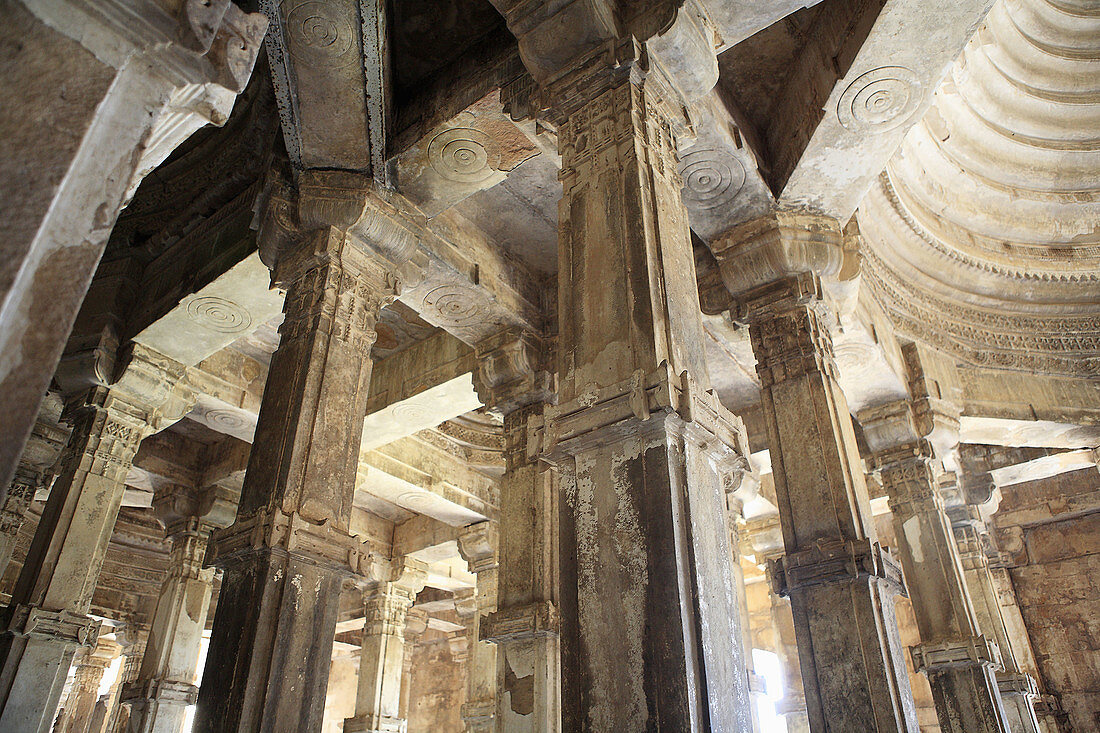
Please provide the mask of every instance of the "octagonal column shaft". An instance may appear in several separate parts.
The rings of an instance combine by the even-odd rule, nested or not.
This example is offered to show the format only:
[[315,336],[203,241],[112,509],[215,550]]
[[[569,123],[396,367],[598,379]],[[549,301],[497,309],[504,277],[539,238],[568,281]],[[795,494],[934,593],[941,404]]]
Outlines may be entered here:
[[[359,215],[353,213],[340,227],[326,226],[303,234],[279,263],[278,278],[288,285],[279,347],[273,355],[235,524],[216,535],[217,563],[224,571],[194,729],[206,732],[280,730],[290,720],[299,732],[321,729],[341,587],[357,568],[359,542],[348,533],[371,368],[370,350],[376,338],[375,325],[380,309],[396,297],[397,284],[384,264],[365,251],[345,230]],[[338,174],[310,184],[311,218],[332,217],[358,206],[370,184],[353,175]],[[299,209],[306,194],[301,181]]]
[[[877,542],[851,419],[843,393],[838,386],[819,282],[814,275],[804,274],[771,282],[744,296],[744,311],[761,381],[762,402],[786,554],[780,563],[772,566],[777,590],[790,596],[810,728],[816,733],[834,730],[916,733],[917,723],[893,609],[895,595],[901,591],[899,568]],[[738,268],[738,258],[731,256],[722,268]],[[760,267],[763,260],[747,260],[742,268]]]
[[382,582],[368,589],[364,596],[364,621],[355,715],[344,722],[344,730],[348,733],[404,733],[407,723],[401,715],[401,696],[405,651],[405,626],[406,614],[423,586],[424,574],[413,572],[396,582]]
[[57,733],[99,733],[92,730],[94,714],[99,697],[99,688],[107,669],[118,654],[120,647],[112,641],[100,640],[95,647],[76,661],[72,684],[61,714],[56,721],[54,729]]
[[0,635],[0,730],[48,731],[70,663],[79,645],[95,645],[97,624],[87,614],[120,508],[131,463],[141,441],[163,420],[160,411],[167,403],[179,408],[174,397],[183,373],[181,366],[152,351],[135,348],[133,358],[116,384],[110,388],[96,387],[70,406],[70,418],[74,425],[61,465],[3,619],[4,631]]
[[[921,641],[912,651],[915,669],[925,672],[930,684],[941,729],[946,733],[1007,733],[1007,726],[993,670],[999,663],[996,644],[980,633],[962,577],[961,568],[953,537],[947,523],[931,465],[931,450],[925,441],[898,445],[876,453],[875,460],[889,499],[898,547]],[[860,414],[866,435],[873,431],[872,421]]]

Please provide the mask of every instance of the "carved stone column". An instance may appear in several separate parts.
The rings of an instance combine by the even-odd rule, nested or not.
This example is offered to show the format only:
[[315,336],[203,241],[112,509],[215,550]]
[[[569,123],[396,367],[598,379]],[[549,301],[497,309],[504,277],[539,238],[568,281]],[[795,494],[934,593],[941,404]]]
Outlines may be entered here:
[[458,546],[461,556],[467,561],[470,572],[476,573],[477,583],[473,598],[461,603],[456,600],[456,610],[465,619],[467,627],[467,661],[466,665],[467,693],[462,709],[462,716],[467,733],[495,733],[498,702],[498,653],[494,644],[480,639],[481,619],[496,609],[498,581],[498,531],[490,522],[480,522],[465,529],[459,537]]
[[505,332],[477,345],[479,361],[477,387],[484,404],[503,413],[506,468],[501,480],[499,534],[499,564],[494,611],[481,619],[480,638],[497,646],[495,718],[499,729],[521,733],[544,733],[560,731],[560,678],[557,609],[556,545],[557,507],[552,473],[527,451],[529,424],[541,418],[544,405],[551,397],[547,342],[531,334]]
[[[671,126],[680,108],[679,97],[634,38],[608,44],[579,60],[545,87],[557,114],[564,194],[559,207],[559,405],[546,407],[537,442],[527,447],[559,469],[562,501],[559,531],[562,699],[562,729],[572,731],[645,730],[752,730],[739,607],[733,586],[723,476],[747,455],[741,421],[722,408],[709,386],[689,229],[681,197]],[[546,626],[551,607],[543,604],[515,622],[516,632]],[[494,635],[504,636],[503,624],[494,619]]]
[[752,702],[751,707],[752,731],[761,731],[761,724],[759,718],[759,702],[767,696],[766,680],[756,673],[752,653],[753,645],[747,594],[742,563],[743,548],[750,546],[750,541],[747,536],[746,523],[742,513],[743,499],[730,492],[727,496],[727,507],[730,538],[731,560],[731,574],[741,620],[742,644],[745,651],[746,679]]
[[72,685],[64,705],[64,712],[54,729],[58,733],[92,733],[93,714],[99,698],[99,688],[106,670],[120,651],[120,647],[112,641],[100,640],[94,649],[83,655],[76,662]]
[[129,0],[104,4],[87,0],[62,0],[58,2],[13,2],[5,4],[5,21],[0,28],[0,45],[14,50],[0,86],[3,95],[19,113],[0,116],[0,178],[20,181],[18,195],[6,197],[4,215],[9,228],[0,270],[0,351],[6,355],[0,369],[5,418],[0,425],[0,496],[5,492],[119,211],[129,201],[142,179],[195,131],[209,123],[224,124],[249,77],[268,22],[262,14],[245,14],[234,3],[193,0],[165,3],[154,0]]
[[423,587],[426,574],[423,570],[406,565],[397,581],[384,581],[370,586],[364,593],[365,614],[361,650],[361,657],[355,715],[345,720],[343,730],[347,733],[405,733],[407,720],[401,716],[401,692],[404,668],[406,613]]
[[979,629],[997,643],[1002,668],[994,673],[1011,733],[1040,733],[1039,723],[1034,708],[1034,701],[1039,697],[1036,680],[1021,670],[1004,620],[986,549],[991,545],[985,523],[977,508],[968,503],[948,508],[966,586],[969,592]]
[[362,217],[371,182],[357,175],[335,172],[304,172],[299,179],[298,218],[305,233],[288,242],[277,268],[277,278],[287,286],[280,345],[272,359],[235,525],[216,535],[217,559],[224,573],[196,717],[195,731],[248,731],[279,728],[291,720],[302,733],[321,729],[341,585],[358,569],[360,543],[348,532],[371,368],[370,351],[377,335],[374,329],[380,309],[395,298],[399,287],[387,263],[374,256],[368,246],[347,231]]
[[198,688],[194,683],[211,594],[214,569],[204,567],[209,537],[213,529],[228,526],[235,516],[237,495],[214,484],[202,491],[175,486],[154,496],[154,508],[172,543],[167,576],[162,587],[137,677],[127,682],[122,692],[122,702],[129,706],[128,729],[134,733],[177,733],[182,727],[187,706],[197,701]]
[[70,403],[68,415],[74,426],[61,465],[12,596],[12,601],[2,618],[4,631],[0,636],[0,729],[27,731],[48,730],[68,668],[77,646],[95,644],[97,626],[87,613],[123,496],[124,483],[140,441],[156,429],[165,427],[188,411],[190,396],[182,385],[183,367],[150,350],[135,345],[130,361],[117,382],[108,387],[93,387],[83,397]]
[[810,726],[813,731],[848,730],[880,733],[918,730],[893,608],[894,596],[902,590],[900,569],[877,542],[852,422],[844,396],[838,384],[829,331],[830,310],[822,289],[822,277],[832,284],[845,272],[846,260],[839,223],[826,217],[783,213],[764,217],[733,229],[713,245],[725,284],[738,302],[738,317],[747,323],[761,383],[762,402],[785,549],[782,562],[772,566],[775,588],[791,600]]
[[946,733],[1002,733],[1008,730],[993,670],[1000,662],[995,640],[981,634],[963,578],[960,562],[934,474],[933,449],[905,399],[860,411],[859,419],[889,500],[898,548],[922,643],[912,648],[914,668],[925,673],[929,680],[941,729]]
[[119,675],[119,697],[110,711],[103,733],[127,733],[129,726],[130,708],[121,704],[121,691],[127,684],[137,679],[150,629],[144,625],[140,626],[130,622],[116,635],[122,646],[123,663]]
[[18,533],[27,511],[39,488],[45,488],[52,479],[39,473],[24,470],[21,466],[16,472],[15,476],[0,507],[0,577],[2,577],[14,550]]

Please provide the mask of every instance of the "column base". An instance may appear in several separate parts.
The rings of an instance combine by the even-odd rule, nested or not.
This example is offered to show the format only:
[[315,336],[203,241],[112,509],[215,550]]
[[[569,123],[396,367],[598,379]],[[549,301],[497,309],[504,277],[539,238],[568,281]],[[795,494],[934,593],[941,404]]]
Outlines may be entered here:
[[376,715],[368,716],[356,716],[345,719],[343,729],[344,733],[405,733],[407,729],[407,720],[390,716]]

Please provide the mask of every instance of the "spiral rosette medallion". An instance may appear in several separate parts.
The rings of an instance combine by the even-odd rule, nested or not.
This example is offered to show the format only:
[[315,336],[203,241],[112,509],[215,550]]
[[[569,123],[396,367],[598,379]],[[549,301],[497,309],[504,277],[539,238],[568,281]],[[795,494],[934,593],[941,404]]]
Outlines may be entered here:
[[435,420],[435,412],[425,405],[413,403],[407,403],[394,406],[391,413],[395,421],[403,425],[414,425],[432,422]]
[[837,112],[841,124],[847,129],[854,132],[884,132],[901,126],[912,120],[919,108],[923,97],[922,85],[916,74],[908,68],[897,66],[883,66],[864,73],[851,83],[841,96]]
[[733,201],[741,191],[746,181],[746,171],[741,161],[727,151],[719,149],[691,150],[682,157],[680,172],[684,182],[683,197],[686,205],[696,208],[710,209],[727,205]]
[[204,414],[205,420],[210,427],[220,432],[230,433],[244,429],[249,426],[248,422],[240,415],[233,411],[225,409],[214,408],[207,410]]
[[285,27],[288,38],[287,48],[295,58],[306,62],[349,63],[355,60],[356,54],[349,53],[357,36],[354,26],[346,11],[338,4],[313,0],[297,5],[286,16]]
[[436,135],[428,144],[428,159],[433,170],[443,178],[457,183],[476,184],[488,180],[500,167],[500,151],[490,136],[474,128],[461,127],[447,130]]
[[216,332],[229,334],[240,333],[248,329],[252,324],[252,319],[248,312],[239,305],[227,299],[211,296],[202,296],[192,299],[187,305],[187,314],[191,320],[208,329]]

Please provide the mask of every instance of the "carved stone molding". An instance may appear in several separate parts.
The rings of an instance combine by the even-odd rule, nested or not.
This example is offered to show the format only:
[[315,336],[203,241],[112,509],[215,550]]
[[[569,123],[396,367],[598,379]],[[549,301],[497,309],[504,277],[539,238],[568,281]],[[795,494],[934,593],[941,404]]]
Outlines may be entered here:
[[887,551],[878,544],[865,541],[836,541],[821,541],[808,549],[784,555],[781,559],[771,561],[769,565],[769,576],[773,591],[780,596],[786,596],[802,588],[829,583],[854,582],[883,582],[900,594],[905,594],[901,568]]
[[979,635],[968,639],[932,644],[919,644],[910,648],[914,669],[919,672],[926,671],[930,673],[953,668],[975,666],[985,666],[996,667],[1001,664],[1000,655],[996,644],[985,636]]
[[535,402],[550,402],[553,398],[553,376],[547,368],[549,358],[547,341],[534,334],[516,330],[506,330],[479,343],[476,348],[478,363],[474,384],[480,398],[484,404],[505,414]]
[[543,637],[557,637],[560,629],[560,621],[557,609],[551,601],[542,601],[530,605],[506,608],[489,614],[481,622],[481,640],[501,644],[524,639]]

